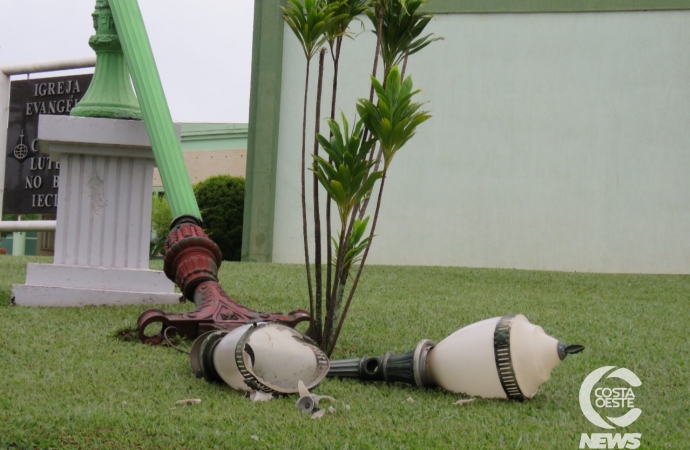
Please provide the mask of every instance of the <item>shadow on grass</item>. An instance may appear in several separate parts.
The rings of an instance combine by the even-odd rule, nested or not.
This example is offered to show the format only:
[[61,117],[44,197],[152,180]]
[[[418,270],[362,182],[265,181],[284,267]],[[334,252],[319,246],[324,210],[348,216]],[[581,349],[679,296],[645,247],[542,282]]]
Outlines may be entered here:
[[[141,345],[146,345],[141,342],[139,336],[139,329],[135,326],[124,326],[115,330],[111,333],[111,337],[121,342],[129,343],[133,343]],[[158,346],[170,348],[182,353],[189,354],[193,341],[180,336],[175,333],[169,336]]]
[[138,330],[136,326],[124,326],[117,329],[111,333],[112,337],[122,342],[129,342],[138,343],[140,342]]

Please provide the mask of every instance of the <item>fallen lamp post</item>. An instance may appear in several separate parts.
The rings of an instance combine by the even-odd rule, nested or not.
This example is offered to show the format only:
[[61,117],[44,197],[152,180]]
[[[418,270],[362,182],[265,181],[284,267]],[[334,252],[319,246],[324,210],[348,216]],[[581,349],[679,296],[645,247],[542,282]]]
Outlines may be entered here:
[[[167,313],[156,309],[143,312],[137,322],[140,340],[145,343],[158,344],[166,340],[166,330],[175,328],[180,335],[192,340],[205,331],[217,329],[231,330],[247,323],[259,321],[280,321],[290,326],[311,318],[305,310],[297,310],[288,314],[259,312],[245,307],[230,299],[218,283],[217,275],[222,259],[220,248],[203,232],[201,216],[191,185],[141,14],[137,0],[97,0],[93,17],[96,34],[90,41],[97,54],[97,59],[94,80],[79,107],[72,111],[73,115],[137,120],[143,117],[156,161],[174,218],[165,247],[164,273],[182,289],[184,298],[195,303],[196,310],[181,314]],[[146,327],[159,322],[162,330],[152,335],[145,334]],[[131,76],[137,98],[132,92],[127,74]]]

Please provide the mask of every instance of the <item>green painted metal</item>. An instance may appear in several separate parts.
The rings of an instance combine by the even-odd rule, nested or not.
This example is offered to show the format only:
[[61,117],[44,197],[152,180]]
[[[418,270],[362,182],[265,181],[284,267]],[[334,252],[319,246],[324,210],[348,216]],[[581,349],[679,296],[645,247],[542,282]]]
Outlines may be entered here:
[[252,59],[252,69],[246,179],[242,255],[242,261],[270,262],[272,258],[278,140],[279,129],[284,27],[280,6],[285,4],[285,0],[264,0],[255,2]]
[[424,10],[431,13],[518,13],[541,12],[596,12],[619,11],[666,10],[679,10],[690,9],[690,0],[429,0]]
[[[24,232],[25,236],[24,251],[24,255],[29,256],[33,256],[37,255],[38,245],[37,232]],[[0,239],[0,247],[8,251],[8,254],[12,254],[13,248],[13,237],[14,233],[8,233],[5,238]],[[1,254],[0,258],[2,258]]]
[[26,240],[26,232],[13,232],[12,249],[12,256],[25,256]]
[[248,128],[247,124],[229,123],[181,123],[181,144],[183,152],[192,151],[227,150],[246,150],[247,146]]
[[97,0],[95,10],[92,15],[94,28],[97,33],[89,38],[89,44],[96,53],[97,61],[94,76],[89,88],[81,101],[71,110],[70,115],[88,117],[102,117],[120,119],[133,119],[140,120],[142,116],[140,107],[131,85],[128,67],[124,57],[113,19],[111,10],[105,0]]
[[201,221],[201,215],[192,188],[191,182],[186,168],[154,58],[139,6],[136,0],[109,0],[118,34],[137,94],[156,161],[174,218],[186,215],[193,216]]

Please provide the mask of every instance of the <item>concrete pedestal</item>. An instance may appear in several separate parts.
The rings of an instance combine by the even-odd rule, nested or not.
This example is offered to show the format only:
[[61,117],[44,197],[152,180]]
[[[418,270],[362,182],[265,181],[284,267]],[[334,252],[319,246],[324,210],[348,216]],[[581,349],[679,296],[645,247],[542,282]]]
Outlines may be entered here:
[[13,286],[12,294],[17,305],[36,306],[70,306],[157,303],[177,303],[182,295],[174,292],[174,284],[161,272],[147,269],[151,228],[151,204],[154,157],[144,123],[139,121],[45,115],[39,119],[39,139],[41,147],[50,153],[51,159],[60,163],[60,170],[54,264],[28,264],[26,284]]

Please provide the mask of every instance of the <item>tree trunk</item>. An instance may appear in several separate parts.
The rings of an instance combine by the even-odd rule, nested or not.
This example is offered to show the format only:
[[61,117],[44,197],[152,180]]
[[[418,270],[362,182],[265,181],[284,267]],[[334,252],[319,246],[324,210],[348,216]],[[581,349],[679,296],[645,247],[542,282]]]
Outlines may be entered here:
[[354,280],[347,300],[342,312],[336,329],[331,342],[327,356],[331,354],[335,347],[345,318],[355,292],[370,249],[373,241],[376,226],[380,209],[382,194],[384,188],[386,176],[386,171],[385,168],[381,181],[374,218],[371,229],[368,243],[358,269],[357,275]]
[[407,52],[405,56],[401,73],[401,80],[404,80],[406,69],[407,64],[409,55]]
[[[376,77],[382,37],[383,7],[377,7],[377,14],[378,21],[377,26],[377,39],[374,63],[372,71],[372,77]],[[358,215],[360,221],[363,218],[368,206],[369,201],[367,198],[359,209]],[[375,142],[370,151],[368,158],[369,162],[373,161],[373,160],[377,145]],[[369,101],[373,103],[374,91],[374,86],[372,82],[370,89]],[[364,142],[368,139],[368,130],[365,130],[363,137]],[[379,153],[379,160],[380,158],[380,151]]]
[[345,228],[344,224],[341,224],[341,231],[339,241],[338,253],[336,261],[334,281],[332,291],[328,296],[326,318],[324,324],[322,339],[320,343],[320,347],[325,353],[327,346],[328,348],[329,337],[332,333],[332,329],[334,328],[333,320],[335,301],[339,284],[339,281],[342,277],[342,269],[346,246],[345,242]]
[[[319,338],[321,333],[322,291],[321,243],[321,230],[319,200],[319,182],[315,171],[313,177],[314,226],[315,234],[315,273],[316,291],[315,295],[316,311],[316,327],[314,337]],[[319,133],[320,127],[320,112],[322,91],[323,71],[324,60],[326,49],[322,48],[319,55],[319,62],[316,103],[314,141],[314,154],[318,156],[318,150],[319,144],[316,137]]]
[[[327,285],[325,293],[327,306],[328,305],[331,292],[333,272],[332,249],[331,206],[332,208],[332,198],[327,194],[326,212],[327,246]],[[336,39],[336,50],[333,56],[334,70],[332,89],[332,93],[331,110],[330,114],[331,120],[335,120],[335,109],[336,105],[339,65],[340,52],[342,41],[342,35]],[[324,328],[319,328],[319,335],[320,339],[316,341],[321,343],[321,334]],[[332,137],[332,133],[330,133],[328,138]],[[332,161],[329,155],[329,163]]]
[[306,271],[310,306],[311,322],[312,327],[314,327],[314,302],[310,266],[307,223],[306,202],[306,181],[305,177],[306,169],[306,124],[307,106],[310,64],[310,60],[307,60],[304,94],[303,113],[302,138],[301,184],[301,197],[303,228],[303,235]]

